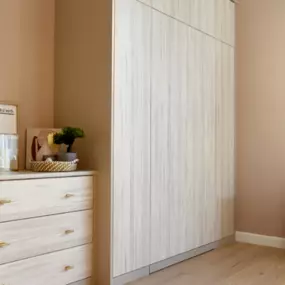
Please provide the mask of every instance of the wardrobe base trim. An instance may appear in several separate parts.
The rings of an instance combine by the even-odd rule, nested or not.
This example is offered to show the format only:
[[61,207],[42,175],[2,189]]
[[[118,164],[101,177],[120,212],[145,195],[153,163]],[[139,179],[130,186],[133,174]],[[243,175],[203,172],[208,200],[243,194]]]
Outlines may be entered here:
[[136,280],[150,275],[150,267],[148,266],[142,268],[125,274],[114,278],[113,277],[111,285],[123,285]]
[[232,235],[225,238],[200,247],[181,254],[172,257],[165,260],[154,263],[150,265],[150,273],[152,273],[156,272],[173,265],[189,259],[210,251],[222,246],[229,244],[231,244],[235,242],[235,237],[236,236]]
[[235,242],[235,234],[209,244],[200,247],[178,255],[172,257],[165,260],[154,263],[149,266],[144,267],[140,269],[133,271],[117,277],[113,278],[111,285],[124,285],[128,283],[150,275],[152,273],[154,273],[168,267],[184,261],[200,255],[225,245],[231,244]]

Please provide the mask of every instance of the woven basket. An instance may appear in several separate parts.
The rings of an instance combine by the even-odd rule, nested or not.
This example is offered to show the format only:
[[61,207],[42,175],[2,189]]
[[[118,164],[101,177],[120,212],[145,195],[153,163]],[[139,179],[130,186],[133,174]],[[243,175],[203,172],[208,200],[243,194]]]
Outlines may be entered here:
[[74,171],[78,168],[77,167],[78,160],[76,160],[71,162],[55,161],[50,162],[42,161],[31,161],[30,166],[31,166],[31,170],[35,172],[67,172]]

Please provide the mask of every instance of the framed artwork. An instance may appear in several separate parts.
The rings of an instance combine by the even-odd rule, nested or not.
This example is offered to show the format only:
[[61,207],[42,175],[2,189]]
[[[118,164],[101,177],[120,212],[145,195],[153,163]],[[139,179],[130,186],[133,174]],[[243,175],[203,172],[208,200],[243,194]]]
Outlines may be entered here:
[[0,134],[9,134],[9,135],[18,133],[18,106],[14,104],[4,103],[5,102],[0,102]]
[[30,169],[30,162],[33,161],[41,161],[43,160],[43,156],[48,155],[53,155],[57,153],[58,151],[58,146],[53,145],[53,142],[50,141],[50,138],[53,138],[52,134],[56,133],[61,131],[61,129],[47,128],[28,128],[26,134],[26,169]]

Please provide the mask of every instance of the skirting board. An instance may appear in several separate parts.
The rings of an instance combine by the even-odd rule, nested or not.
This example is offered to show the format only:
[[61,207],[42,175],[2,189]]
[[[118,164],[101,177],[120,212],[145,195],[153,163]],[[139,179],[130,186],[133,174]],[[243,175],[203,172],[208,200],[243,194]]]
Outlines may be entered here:
[[246,243],[257,245],[272,247],[276,248],[285,249],[285,238],[276,237],[272,236],[268,236],[255,234],[243,232],[236,232],[236,240],[237,242]]
[[156,272],[168,267],[184,261],[189,259],[195,257],[212,250],[225,245],[235,243],[235,236],[233,235],[223,239],[206,245],[189,251],[167,259],[150,265],[141,269],[119,276],[113,279],[111,285],[124,285],[128,283],[149,275]]

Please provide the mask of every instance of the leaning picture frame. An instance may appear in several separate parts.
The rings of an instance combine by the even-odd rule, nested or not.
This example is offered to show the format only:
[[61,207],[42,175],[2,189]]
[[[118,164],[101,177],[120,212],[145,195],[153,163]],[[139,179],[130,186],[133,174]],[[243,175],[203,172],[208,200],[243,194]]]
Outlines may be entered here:
[[51,134],[54,134],[61,131],[61,129],[51,128],[27,128],[26,133],[26,169],[29,170],[31,169],[31,162],[34,161],[42,161],[43,159],[43,155],[53,155],[58,152],[57,147],[55,150],[53,144],[52,147],[49,143],[49,138],[47,137]]
[[3,134],[14,135],[18,133],[18,105],[16,104],[11,103],[7,102],[1,102],[0,100],[0,134]]

